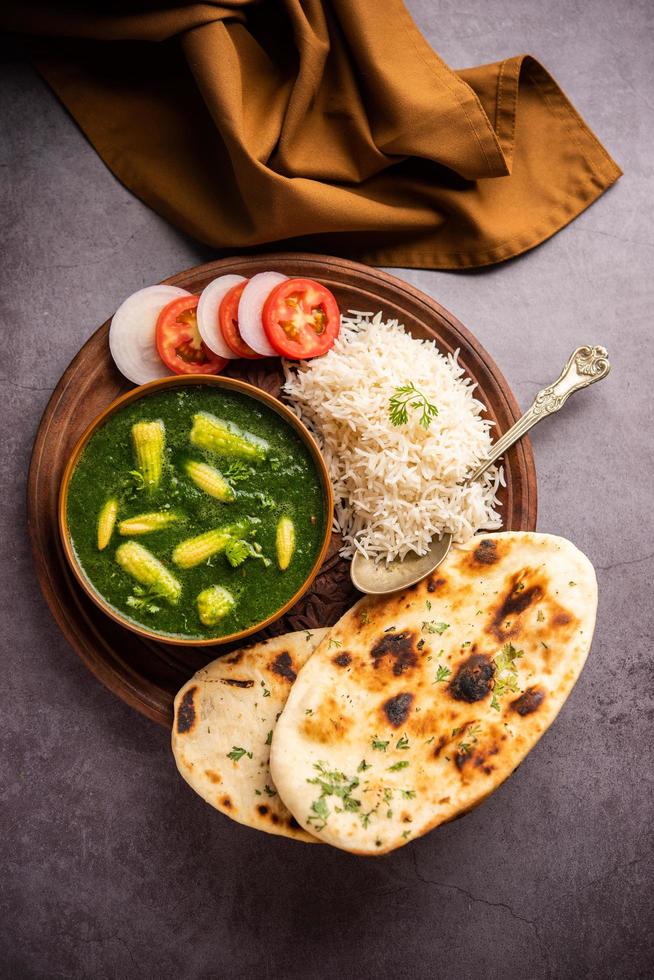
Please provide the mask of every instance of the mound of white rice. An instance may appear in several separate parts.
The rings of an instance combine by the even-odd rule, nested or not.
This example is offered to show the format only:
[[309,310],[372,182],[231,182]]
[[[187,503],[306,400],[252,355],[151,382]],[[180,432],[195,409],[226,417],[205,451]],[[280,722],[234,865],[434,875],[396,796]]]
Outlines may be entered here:
[[[492,467],[479,482],[468,488],[461,485],[491,450],[490,422],[480,417],[485,408],[473,395],[475,385],[465,377],[455,355],[442,356],[433,341],[414,340],[396,320],[383,322],[381,314],[351,312],[342,318],[341,332],[332,350],[322,357],[303,362],[285,362],[285,392],[294,411],[316,435],[332,478],[336,502],[335,525],[344,537],[343,555],[351,557],[356,549],[368,557],[391,559],[412,552],[424,555],[433,536],[449,530],[457,542],[464,542],[479,529],[498,529],[501,525],[496,492],[503,479],[501,468]],[[427,430],[420,425],[421,410],[408,408],[408,423],[394,427],[389,416],[389,401],[397,388],[412,383],[439,409]]]

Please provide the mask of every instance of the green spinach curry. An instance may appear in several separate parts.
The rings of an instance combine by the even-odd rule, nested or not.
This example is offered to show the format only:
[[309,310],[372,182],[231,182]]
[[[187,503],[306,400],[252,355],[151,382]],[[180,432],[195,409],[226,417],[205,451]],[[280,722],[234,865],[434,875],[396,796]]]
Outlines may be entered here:
[[69,486],[67,512],[71,540],[80,565],[95,590],[122,615],[156,633],[202,639],[223,636],[244,630],[266,619],[288,601],[305,581],[321,548],[327,518],[319,473],[307,448],[289,424],[264,404],[239,393],[197,385],[155,393],[140,399],[113,414],[91,437],[74,471]]

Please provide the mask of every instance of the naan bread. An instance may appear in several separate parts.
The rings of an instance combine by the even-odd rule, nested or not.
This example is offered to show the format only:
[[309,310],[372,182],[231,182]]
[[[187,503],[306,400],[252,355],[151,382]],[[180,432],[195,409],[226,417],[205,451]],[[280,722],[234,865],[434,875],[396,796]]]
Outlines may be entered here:
[[329,630],[322,629],[286,634],[232,653],[214,661],[200,671],[180,690],[175,699],[172,748],[180,774],[204,800],[236,821],[260,830],[315,843],[315,838],[300,827],[280,799],[269,770],[270,739],[278,714],[282,711],[296,675]]
[[554,720],[579,675],[590,647],[596,614],[597,588],[593,567],[586,557],[565,539],[545,534],[511,532],[474,537],[466,546],[453,550],[445,563],[421,583],[388,598],[365,597],[339,621],[301,671],[274,732],[270,764],[273,778],[287,806],[307,831],[340,848],[362,854],[383,854],[476,806],[507,778]]

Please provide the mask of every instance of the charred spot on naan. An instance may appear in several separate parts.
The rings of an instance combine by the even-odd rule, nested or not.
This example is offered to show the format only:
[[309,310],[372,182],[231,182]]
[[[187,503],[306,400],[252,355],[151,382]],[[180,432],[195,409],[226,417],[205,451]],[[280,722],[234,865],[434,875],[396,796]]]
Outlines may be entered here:
[[270,670],[275,674],[282,677],[292,683],[296,680],[297,674],[289,651],[283,651],[275,657],[269,666]]
[[485,630],[501,643],[507,639],[518,637],[522,631],[523,622],[522,618],[524,613],[545,597],[548,582],[545,578],[539,579],[531,569],[524,569],[511,576],[508,591],[498,599],[496,603],[490,607],[490,622]]
[[379,669],[382,664],[391,666],[393,676],[400,676],[416,667],[419,655],[417,645],[418,640],[417,633],[411,630],[404,630],[399,632],[388,632],[383,634],[371,648],[371,657],[374,669]]
[[495,671],[495,663],[484,653],[472,653],[460,666],[448,686],[448,690],[451,696],[456,700],[472,703],[482,700],[489,694],[492,688]]
[[444,587],[447,583],[446,579],[440,576],[431,575],[427,577],[426,584],[427,592],[432,594]]
[[338,702],[332,695],[324,699],[315,713],[310,709],[303,719],[302,730],[307,737],[321,744],[330,744],[341,741],[347,734],[352,726],[352,720],[343,714]]
[[462,772],[466,766],[477,769],[481,769],[486,775],[490,775],[495,767],[489,760],[500,752],[498,745],[494,743],[486,748],[474,746],[463,751],[459,750],[454,757],[454,762],[459,772]]
[[205,772],[206,777],[214,784],[218,784],[222,782],[222,778],[220,774],[217,773],[212,770],[206,769]]
[[497,539],[488,538],[481,541],[469,557],[469,565],[474,567],[475,571],[480,567],[486,567],[491,566],[499,562],[502,556],[502,550],[498,545]]
[[221,806],[227,809],[232,809],[233,805],[230,796],[224,796],[220,801]]
[[254,680],[250,679],[222,678],[219,681],[223,684],[231,686],[238,687],[244,689],[250,688],[254,686]]
[[410,712],[414,699],[414,694],[407,692],[402,692],[385,701],[382,705],[382,712],[384,720],[391,724],[392,727],[397,728],[405,724]]
[[177,711],[177,734],[189,734],[194,728],[197,721],[194,700],[194,696],[198,689],[197,685],[187,689],[182,698]]
[[533,686],[528,688],[517,698],[512,701],[510,705],[513,711],[523,717],[533,713],[539,709],[545,698],[545,691],[541,688]]
[[352,660],[351,654],[345,651],[338,654],[332,658],[332,662],[336,665],[340,667],[346,667],[350,665]]

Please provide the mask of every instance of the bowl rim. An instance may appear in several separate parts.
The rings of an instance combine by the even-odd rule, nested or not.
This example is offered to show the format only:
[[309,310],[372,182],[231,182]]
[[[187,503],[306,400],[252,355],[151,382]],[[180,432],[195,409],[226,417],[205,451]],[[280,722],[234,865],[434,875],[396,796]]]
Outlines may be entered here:
[[[318,574],[327,554],[331,542],[334,501],[333,489],[325,461],[314,437],[304,424],[287,405],[267,392],[248,382],[222,375],[188,374],[170,376],[135,387],[116,398],[89,423],[75,444],[67,460],[60,483],[58,501],[58,521],[59,535],[67,562],[83,591],[111,619],[140,636],[160,642],[180,646],[205,647],[237,642],[263,629],[283,616],[307,591]],[[176,636],[155,631],[131,621],[108,603],[94,587],[85,574],[73,547],[67,512],[70,481],[79,460],[91,437],[110,417],[127,405],[160,390],[199,384],[234,390],[263,403],[294,429],[308,449],[320,476],[325,510],[325,523],[322,543],[310,571],[296,592],[277,610],[263,620],[243,630],[220,637],[208,638]]]

